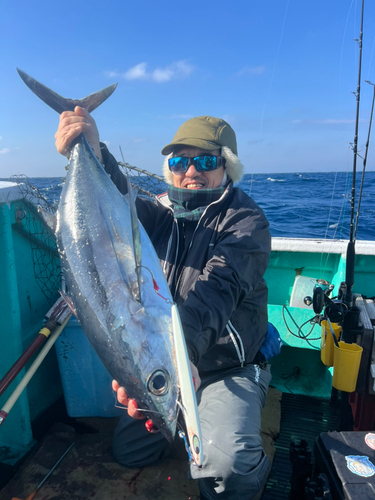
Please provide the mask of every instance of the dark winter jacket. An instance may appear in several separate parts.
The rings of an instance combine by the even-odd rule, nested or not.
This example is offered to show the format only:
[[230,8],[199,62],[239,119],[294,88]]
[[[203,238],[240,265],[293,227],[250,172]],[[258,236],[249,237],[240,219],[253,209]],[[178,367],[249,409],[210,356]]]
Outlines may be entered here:
[[[267,287],[263,277],[268,264],[271,241],[268,222],[263,212],[254,201],[241,190],[230,183],[220,200],[208,206],[197,225],[184,260],[176,270],[179,230],[167,194],[159,196],[155,202],[137,198],[138,216],[155,248],[170,287],[175,289],[174,299],[177,303],[189,352],[200,373],[227,368],[253,362],[266,336],[268,324],[267,317]],[[123,195],[127,190],[126,180],[119,169],[116,161],[103,146],[102,151],[106,171]]]

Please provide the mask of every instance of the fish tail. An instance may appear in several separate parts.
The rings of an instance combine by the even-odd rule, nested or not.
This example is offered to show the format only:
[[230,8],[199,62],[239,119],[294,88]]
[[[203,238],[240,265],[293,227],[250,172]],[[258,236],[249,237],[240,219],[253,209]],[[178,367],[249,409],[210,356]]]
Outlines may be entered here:
[[17,68],[17,70],[21,78],[33,93],[49,106],[60,114],[65,111],[74,111],[75,107],[79,106],[87,109],[90,113],[99,106],[113,93],[117,86],[117,83],[107,87],[82,99],[76,99],[64,98],[36,80],[21,70]]

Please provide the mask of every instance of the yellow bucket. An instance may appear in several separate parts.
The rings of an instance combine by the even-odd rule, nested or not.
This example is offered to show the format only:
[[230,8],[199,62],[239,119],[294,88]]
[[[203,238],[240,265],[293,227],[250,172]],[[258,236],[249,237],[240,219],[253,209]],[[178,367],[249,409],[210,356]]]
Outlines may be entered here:
[[348,344],[342,341],[339,342],[339,347],[334,346],[334,371],[332,383],[333,387],[339,390],[350,393],[355,391],[363,348],[355,344]]
[[[323,364],[329,367],[332,367],[334,363],[334,343],[332,335],[329,324],[327,320],[323,320],[321,323],[321,360]],[[331,323],[333,330],[337,340],[339,339],[342,327],[336,323]]]

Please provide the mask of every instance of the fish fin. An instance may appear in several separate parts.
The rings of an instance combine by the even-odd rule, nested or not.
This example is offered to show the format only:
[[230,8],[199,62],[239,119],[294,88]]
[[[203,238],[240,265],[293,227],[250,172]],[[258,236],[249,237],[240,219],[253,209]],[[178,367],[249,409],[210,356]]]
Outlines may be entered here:
[[30,90],[49,106],[60,114],[65,111],[74,111],[75,106],[80,106],[88,110],[90,113],[99,106],[113,93],[117,86],[117,83],[107,87],[82,99],[76,99],[64,98],[39,82],[21,70],[17,68],[17,70],[21,78]]
[[134,299],[139,303],[139,298],[138,283],[136,271],[137,267],[129,266],[134,270],[134,274],[131,274],[127,268],[126,270],[126,262],[128,259],[124,257],[123,252],[124,246],[123,244],[124,240],[128,238],[127,230],[125,232],[124,228],[116,228],[113,219],[109,216],[106,209],[106,205],[103,206],[99,203],[99,209],[101,213],[110,238],[111,244],[115,254],[120,272],[124,282],[127,284],[129,291]]
[[128,202],[130,211],[132,232],[133,245],[133,249],[136,267],[135,269],[138,283],[138,297],[135,297],[137,301],[141,303],[141,276],[142,256],[142,252],[140,231],[138,218],[134,199],[132,186],[128,175],[126,175],[128,191]]
[[176,304],[172,304],[171,311],[173,336],[176,355],[176,362],[180,389],[182,413],[184,417],[186,426],[191,455],[198,467],[202,467],[203,453],[203,444],[194,385],[190,368],[190,364],[183,332],[178,311]]
[[[139,187],[137,186],[132,185],[132,192],[134,201],[134,203],[138,195],[139,189]],[[127,192],[123,197],[128,204],[129,206],[129,195]]]

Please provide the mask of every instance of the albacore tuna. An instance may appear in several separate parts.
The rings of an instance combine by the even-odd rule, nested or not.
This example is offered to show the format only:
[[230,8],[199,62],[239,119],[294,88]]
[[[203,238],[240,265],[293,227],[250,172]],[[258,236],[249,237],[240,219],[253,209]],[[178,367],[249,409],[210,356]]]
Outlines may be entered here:
[[[58,209],[57,232],[58,247],[70,297],[77,312],[77,316],[88,338],[111,375],[125,387],[129,396],[137,400],[139,407],[150,410],[148,415],[170,440],[175,432],[178,394],[171,317],[171,307],[172,299],[158,259],[144,228],[140,228],[142,263],[136,268],[129,206],[96,159],[84,136],[73,148],[69,168]],[[140,270],[140,290],[139,284],[136,269]]]
[[[156,253],[143,227],[134,231],[134,215],[128,201],[121,195],[93,153],[90,146],[82,133],[72,150],[69,167],[59,205],[56,236],[68,293],[84,331],[105,366],[113,377],[126,388],[129,397],[133,397],[170,441],[175,434],[179,406],[177,402],[179,394],[171,314],[172,299]],[[79,105],[92,111],[112,93],[115,85],[80,101],[63,98],[19,70],[21,77],[36,95],[60,113]]]

